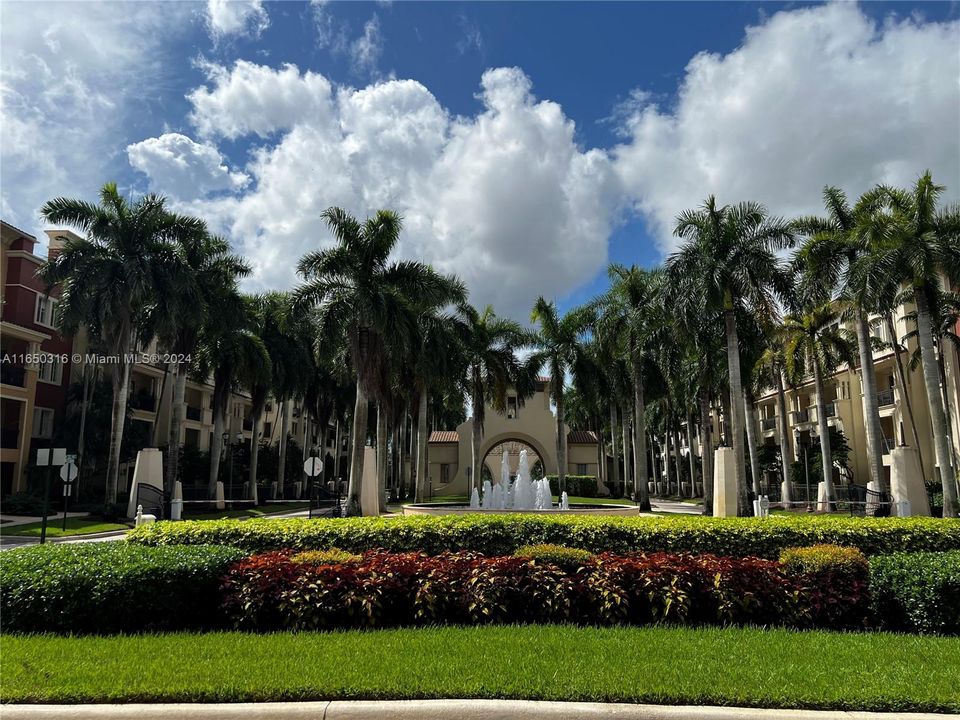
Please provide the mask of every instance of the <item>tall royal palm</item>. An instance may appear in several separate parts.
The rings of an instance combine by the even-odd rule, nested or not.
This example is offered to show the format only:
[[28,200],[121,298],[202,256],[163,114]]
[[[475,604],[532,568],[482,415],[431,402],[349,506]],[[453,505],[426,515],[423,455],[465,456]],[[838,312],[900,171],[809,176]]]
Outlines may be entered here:
[[931,303],[943,276],[953,284],[960,282],[960,207],[953,206],[938,210],[938,202],[945,188],[933,182],[931,173],[927,170],[910,190],[879,188],[889,210],[873,215],[872,228],[877,239],[858,270],[864,277],[859,281],[868,287],[881,286],[886,278],[897,277],[910,287],[916,307],[916,326],[924,381],[931,418],[936,459],[943,489],[945,517],[956,517],[959,511],[955,468],[951,464],[946,413],[939,387],[939,376],[934,337],[936,331]]
[[185,269],[176,242],[206,232],[202,221],[169,212],[162,197],[148,194],[132,203],[121,196],[115,183],[107,183],[101,189],[98,204],[60,197],[47,202],[41,209],[42,216],[49,223],[71,226],[86,235],[86,239],[69,239],[58,256],[41,267],[39,274],[49,286],[60,285],[59,330],[71,336],[84,326],[117,361],[109,366],[113,393],[112,420],[104,502],[114,503],[117,491],[120,454],[130,377],[130,364],[125,356],[135,350],[136,330],[145,309],[165,287],[174,286],[174,277]]
[[837,291],[843,303],[850,306],[856,332],[863,390],[862,399],[865,422],[867,456],[870,479],[882,489],[885,484],[882,460],[882,435],[877,394],[877,385],[868,317],[871,301],[865,287],[855,282],[853,272],[858,260],[869,251],[869,233],[864,232],[878,203],[876,192],[867,194],[852,208],[845,194],[839,188],[827,186],[822,193],[827,212],[827,217],[805,217],[794,221],[794,228],[809,237],[798,253],[798,260],[804,276],[803,286],[814,288],[822,301],[830,300]]
[[299,261],[298,270],[305,282],[295,292],[299,302],[318,306],[319,338],[345,342],[357,379],[357,391],[353,417],[348,512],[376,514],[378,507],[362,508],[361,503],[364,446],[367,433],[368,405],[387,381],[391,346],[411,347],[416,334],[416,302],[437,305],[456,300],[458,282],[437,273],[423,263],[406,261],[390,262],[390,255],[399,240],[402,224],[398,214],[383,209],[361,223],[341,208],[330,208],[322,214],[336,241],[332,247],[308,253]]
[[558,486],[561,493],[565,490],[565,477],[567,470],[567,437],[564,421],[565,380],[568,372],[577,372],[581,365],[587,365],[583,344],[584,337],[591,323],[593,312],[592,308],[577,308],[563,315],[559,313],[554,303],[538,297],[531,314],[531,321],[540,326],[534,343],[538,348],[528,361],[536,366],[547,365],[550,375],[550,390],[556,410],[556,447],[558,467]]
[[490,404],[497,412],[505,413],[508,390],[511,386],[515,388],[520,399],[532,393],[535,369],[519,360],[517,351],[532,341],[532,335],[525,331],[517,322],[498,317],[489,305],[481,312],[466,304],[462,309],[467,328],[463,346],[466,362],[464,389],[471,402],[472,412],[471,483],[478,488],[481,481],[481,463],[480,450],[482,441],[486,403]]
[[211,438],[208,495],[214,499],[218,481],[227,415],[232,393],[240,387],[250,387],[264,382],[270,377],[271,367],[270,357],[256,329],[256,298],[238,293],[235,288],[230,288],[216,298],[216,312],[208,314],[198,336],[197,375],[203,379],[212,378],[214,386],[212,400],[213,430]]
[[840,313],[831,302],[808,309],[804,314],[791,314],[784,318],[783,325],[785,366],[792,381],[796,383],[802,380],[804,376],[813,376],[823,476],[824,492],[829,502],[836,501],[836,496],[832,474],[833,468],[828,421],[827,403],[825,397],[824,379],[830,376],[843,361],[852,364],[855,354],[851,344],[839,328]]
[[736,313],[738,309],[754,312],[766,317],[776,316],[776,297],[788,295],[790,286],[789,277],[776,251],[792,245],[793,233],[788,223],[768,216],[762,205],[750,202],[719,207],[711,195],[700,209],[682,212],[678,219],[673,233],[685,241],[680,250],[669,257],[667,264],[672,286],[682,289],[675,295],[678,303],[706,301],[708,308],[724,315],[731,410],[730,422],[738,496],[738,514],[750,514],[744,460],[744,429],[745,417]]

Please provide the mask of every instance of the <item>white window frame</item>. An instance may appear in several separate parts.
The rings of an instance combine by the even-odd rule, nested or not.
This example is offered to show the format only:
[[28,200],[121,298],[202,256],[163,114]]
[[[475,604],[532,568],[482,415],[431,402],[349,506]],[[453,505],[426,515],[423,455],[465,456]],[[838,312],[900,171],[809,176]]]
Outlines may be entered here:
[[54,298],[38,292],[36,296],[34,319],[35,323],[42,326],[54,329],[53,323],[55,310],[58,301]]
[[[48,439],[52,438],[53,431],[54,409],[36,406],[33,409],[31,433],[32,438]],[[44,431],[44,417],[48,417],[48,428],[46,434]]]
[[[62,382],[63,366],[59,358],[53,354],[48,354],[48,362],[42,362],[38,364],[38,381],[48,384],[59,386]],[[53,377],[48,378],[44,377],[44,368],[53,368]]]

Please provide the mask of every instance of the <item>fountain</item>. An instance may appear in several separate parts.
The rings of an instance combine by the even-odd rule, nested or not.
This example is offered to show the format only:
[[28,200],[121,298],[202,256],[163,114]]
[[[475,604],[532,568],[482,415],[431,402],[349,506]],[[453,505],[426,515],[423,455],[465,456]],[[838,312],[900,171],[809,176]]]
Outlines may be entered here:
[[562,492],[558,506],[553,505],[549,481],[546,477],[535,481],[530,478],[530,463],[527,449],[520,450],[516,476],[511,483],[509,452],[505,449],[502,454],[499,481],[494,483],[486,479],[482,485],[482,493],[477,487],[473,488],[468,506],[461,503],[440,503],[403,505],[404,515],[424,514],[429,515],[456,514],[471,512],[509,512],[598,514],[603,515],[638,515],[638,506],[623,504],[576,504],[571,507],[567,493]]

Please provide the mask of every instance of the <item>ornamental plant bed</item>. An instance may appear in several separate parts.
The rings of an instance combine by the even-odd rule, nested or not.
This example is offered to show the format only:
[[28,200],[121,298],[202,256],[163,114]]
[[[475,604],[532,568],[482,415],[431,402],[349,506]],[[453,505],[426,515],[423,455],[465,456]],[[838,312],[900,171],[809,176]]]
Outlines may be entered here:
[[470,552],[440,554],[367,552],[359,562],[317,564],[300,562],[295,551],[276,551],[241,560],[230,569],[223,584],[224,609],[237,628],[254,630],[374,628],[411,625],[565,622],[594,625],[667,623],[780,625],[806,627],[822,617],[809,609],[812,596],[822,603],[831,595],[830,587],[806,592],[813,584],[802,576],[787,575],[779,562],[760,559],[665,553],[621,556],[605,553],[565,566],[526,557],[490,557]]
[[218,544],[239,547],[252,553],[291,548],[304,550],[338,548],[355,553],[378,549],[396,552],[423,552],[429,554],[470,550],[490,555],[510,555],[522,546],[552,543],[596,552],[703,552],[727,556],[776,558],[786,548],[828,543],[859,548],[868,556],[901,552],[960,550],[960,522],[927,518],[857,518],[832,516],[755,518],[663,517],[610,517],[510,515],[467,515],[461,516],[384,518],[227,520],[199,522],[160,522],[138,528],[128,535],[129,541],[149,545]]

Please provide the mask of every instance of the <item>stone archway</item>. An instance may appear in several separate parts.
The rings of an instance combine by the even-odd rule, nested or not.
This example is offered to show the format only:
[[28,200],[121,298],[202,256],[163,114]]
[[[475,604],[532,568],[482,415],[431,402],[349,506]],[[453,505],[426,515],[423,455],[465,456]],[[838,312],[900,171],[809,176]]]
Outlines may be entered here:
[[[501,454],[505,445],[511,453],[511,475],[515,475],[520,450],[525,447],[535,457],[530,459],[530,468],[532,472],[537,462],[541,465],[543,476],[556,473],[556,469],[553,465],[551,456],[547,453],[545,448],[534,438],[524,433],[512,432],[514,433],[504,433],[484,439],[480,450],[481,466],[489,470],[493,479],[498,482],[500,475]],[[493,457],[495,451],[498,457]]]

